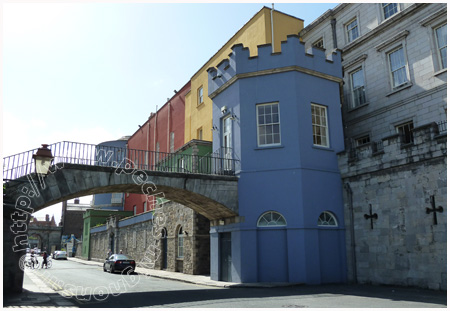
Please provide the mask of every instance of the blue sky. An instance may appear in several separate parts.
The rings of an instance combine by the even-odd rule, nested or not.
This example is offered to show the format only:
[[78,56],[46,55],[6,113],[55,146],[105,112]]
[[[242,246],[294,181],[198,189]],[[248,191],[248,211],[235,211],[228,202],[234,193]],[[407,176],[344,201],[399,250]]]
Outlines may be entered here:
[[[3,94],[2,98],[3,134],[2,155],[6,156],[39,147],[43,143],[53,143],[64,140],[95,144],[133,134],[149,115],[159,107],[189,80],[194,73],[233,35],[264,6],[271,7],[271,3],[174,4],[136,3],[4,3],[3,8],[3,27],[2,31],[3,49]],[[275,3],[275,9],[303,19],[307,25],[338,3]],[[49,207],[36,215],[40,216],[50,213],[59,221],[60,207],[59,203],[57,208]],[[89,199],[81,200],[88,203]]]

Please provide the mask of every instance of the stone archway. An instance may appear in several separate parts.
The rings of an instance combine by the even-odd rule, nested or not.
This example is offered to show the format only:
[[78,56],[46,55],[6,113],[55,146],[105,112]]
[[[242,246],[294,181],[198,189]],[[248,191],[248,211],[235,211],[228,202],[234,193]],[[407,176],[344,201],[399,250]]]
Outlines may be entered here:
[[[44,178],[38,178],[34,173],[10,181],[5,185],[4,196],[4,216],[3,221],[4,227],[11,229],[4,237],[4,254],[9,253],[4,262],[4,269],[9,272],[4,275],[3,284],[9,291],[22,291],[23,273],[18,264],[21,255],[28,245],[28,239],[26,233],[30,214],[51,205],[67,200],[82,196],[103,193],[124,192],[151,195],[159,195],[163,194],[165,198],[184,205],[203,215],[210,220],[233,218],[233,222],[238,220],[238,206],[237,177],[167,172],[141,171],[130,169],[84,165],[76,164],[58,163],[58,170],[54,165],[49,175]],[[117,247],[117,234],[115,243]]]

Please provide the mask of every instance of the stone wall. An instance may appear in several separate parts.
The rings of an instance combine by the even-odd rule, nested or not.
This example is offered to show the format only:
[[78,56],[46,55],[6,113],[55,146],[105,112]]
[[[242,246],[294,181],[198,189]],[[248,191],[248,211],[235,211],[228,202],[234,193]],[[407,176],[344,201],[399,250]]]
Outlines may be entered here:
[[[162,240],[166,235],[167,243],[167,271],[175,271],[190,274],[209,274],[209,220],[191,209],[174,202],[163,203],[159,211],[163,216],[156,227],[149,216],[151,212],[146,213],[120,220],[115,227],[109,222],[104,226],[97,228],[91,229],[91,237],[90,252],[92,260],[104,261],[111,245],[111,239],[114,239],[114,252],[121,250],[135,259],[138,266],[162,270],[164,257]],[[177,256],[177,245],[179,237],[180,227],[182,232],[184,254],[181,258]]]
[[[370,145],[360,147],[351,156],[347,153],[341,154],[339,160],[343,178],[345,203],[347,238],[348,277],[361,283],[384,284],[392,284],[446,290],[447,209],[446,198],[446,135],[438,135],[436,123],[414,129],[414,145],[402,145],[398,134],[383,139],[383,150],[374,154]],[[437,224],[434,223],[433,213],[426,214],[426,208],[431,208],[431,196],[434,196],[436,208],[442,205],[443,213],[437,213]],[[367,218],[370,214],[370,205],[373,214],[377,213],[377,218]],[[354,251],[352,247],[352,233],[354,233]],[[370,224],[373,220],[373,230]]]

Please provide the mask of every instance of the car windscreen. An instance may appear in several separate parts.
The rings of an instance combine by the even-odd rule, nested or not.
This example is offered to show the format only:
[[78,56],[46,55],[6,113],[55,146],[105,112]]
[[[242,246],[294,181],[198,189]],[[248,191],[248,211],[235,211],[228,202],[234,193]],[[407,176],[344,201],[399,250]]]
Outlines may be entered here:
[[130,260],[131,258],[129,256],[121,254],[117,254],[115,259],[118,260]]

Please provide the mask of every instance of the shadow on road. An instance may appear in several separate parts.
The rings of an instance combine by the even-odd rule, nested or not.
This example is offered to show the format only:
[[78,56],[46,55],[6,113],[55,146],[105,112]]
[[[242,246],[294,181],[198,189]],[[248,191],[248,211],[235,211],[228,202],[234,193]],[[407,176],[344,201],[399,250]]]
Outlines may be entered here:
[[186,290],[124,293],[117,296],[108,295],[104,301],[97,301],[94,297],[82,296],[77,297],[85,300],[84,302],[74,299],[81,307],[111,308],[118,307],[124,307],[161,306],[180,303],[202,302],[207,307],[208,301],[219,300],[223,300],[226,305],[226,299],[267,298],[303,296],[326,295],[338,295],[385,299],[385,300],[415,302],[446,305],[446,292],[433,291],[429,290],[386,286],[354,285],[332,285],[310,286],[300,286],[269,288],[235,288],[213,289]]

